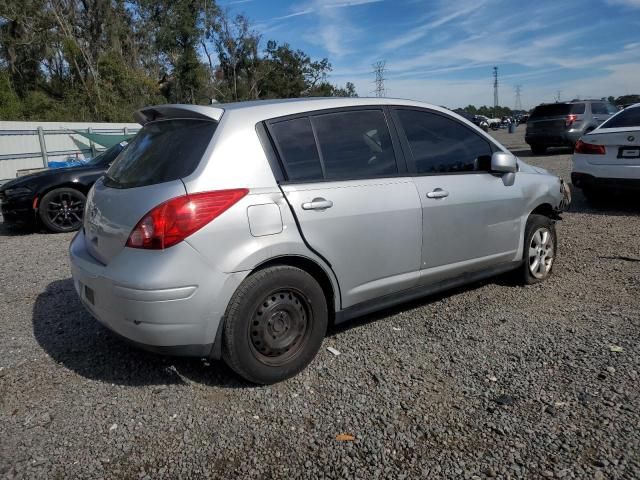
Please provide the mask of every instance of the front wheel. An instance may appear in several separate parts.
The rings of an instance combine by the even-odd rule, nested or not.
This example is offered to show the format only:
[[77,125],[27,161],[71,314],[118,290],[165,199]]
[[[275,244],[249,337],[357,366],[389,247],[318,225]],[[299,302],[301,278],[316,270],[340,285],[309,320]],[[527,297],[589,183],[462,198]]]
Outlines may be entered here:
[[258,271],[244,280],[230,301],[225,317],[223,344],[223,359],[238,374],[251,382],[259,384],[269,384],[278,382],[293,376],[305,368],[313,359],[319,350],[326,332],[328,320],[327,302],[321,287],[311,275],[301,269],[289,266],[275,266]]
[[544,281],[551,273],[557,253],[557,239],[554,221],[543,215],[531,214],[525,227],[524,260],[522,268],[523,274],[523,279],[525,284],[534,284]]
[[86,198],[82,192],[72,188],[59,188],[50,191],[41,198],[38,210],[39,216],[44,226],[49,230],[56,233],[71,232],[79,229],[82,225],[82,219]]

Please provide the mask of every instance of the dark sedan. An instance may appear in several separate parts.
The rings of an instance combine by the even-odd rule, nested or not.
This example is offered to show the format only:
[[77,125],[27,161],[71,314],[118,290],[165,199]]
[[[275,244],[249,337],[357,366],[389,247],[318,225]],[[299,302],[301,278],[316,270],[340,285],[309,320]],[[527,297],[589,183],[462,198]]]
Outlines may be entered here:
[[121,142],[111,147],[82,166],[46,170],[12,180],[0,186],[0,207],[5,225],[41,225],[53,232],[70,232],[80,228],[87,194],[94,182],[103,175],[113,161],[126,146],[128,142]]

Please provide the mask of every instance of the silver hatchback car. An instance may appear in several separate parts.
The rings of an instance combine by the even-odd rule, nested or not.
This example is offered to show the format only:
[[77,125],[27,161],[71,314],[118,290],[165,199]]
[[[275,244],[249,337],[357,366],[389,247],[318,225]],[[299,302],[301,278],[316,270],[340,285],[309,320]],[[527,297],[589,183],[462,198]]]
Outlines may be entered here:
[[69,245],[75,287],[84,305],[103,325],[144,348],[163,353],[224,359],[239,375],[255,383],[273,383],[297,374],[315,357],[328,326],[405,301],[514,269],[526,284],[538,282],[549,276],[558,250],[554,222],[569,202],[567,185],[544,170],[527,165],[471,123],[443,108],[406,100],[351,98],[263,101],[211,106],[169,105],[145,108],[135,114],[143,129],[88,193],[83,228]]

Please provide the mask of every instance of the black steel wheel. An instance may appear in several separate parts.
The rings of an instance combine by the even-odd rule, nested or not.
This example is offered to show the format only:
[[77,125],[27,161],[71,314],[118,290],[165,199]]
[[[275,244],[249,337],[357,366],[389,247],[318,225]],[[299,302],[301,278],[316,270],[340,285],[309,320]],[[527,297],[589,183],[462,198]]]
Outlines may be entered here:
[[277,366],[285,364],[295,357],[304,346],[308,338],[312,321],[311,310],[308,299],[299,291],[291,289],[276,290],[265,297],[254,313],[248,332],[253,353],[259,361],[268,365]]
[[282,265],[267,268],[254,273],[244,280],[233,295],[226,312],[223,336],[223,358],[234,371],[251,382],[261,384],[270,384],[289,378],[304,369],[317,354],[325,334],[328,320],[327,301],[322,287],[308,272],[295,267]]
[[86,197],[82,192],[72,188],[59,188],[48,192],[40,201],[38,209],[39,216],[43,224],[48,230],[58,233],[74,231],[79,229],[82,225],[82,220]]

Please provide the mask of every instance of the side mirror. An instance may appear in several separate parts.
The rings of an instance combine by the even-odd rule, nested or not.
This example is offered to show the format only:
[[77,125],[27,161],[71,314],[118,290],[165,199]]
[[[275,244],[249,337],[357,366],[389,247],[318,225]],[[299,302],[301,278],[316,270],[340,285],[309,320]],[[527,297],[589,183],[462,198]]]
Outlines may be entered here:
[[501,151],[493,152],[491,159],[491,172],[500,173],[513,173],[517,172],[517,161],[515,156],[509,153]]

